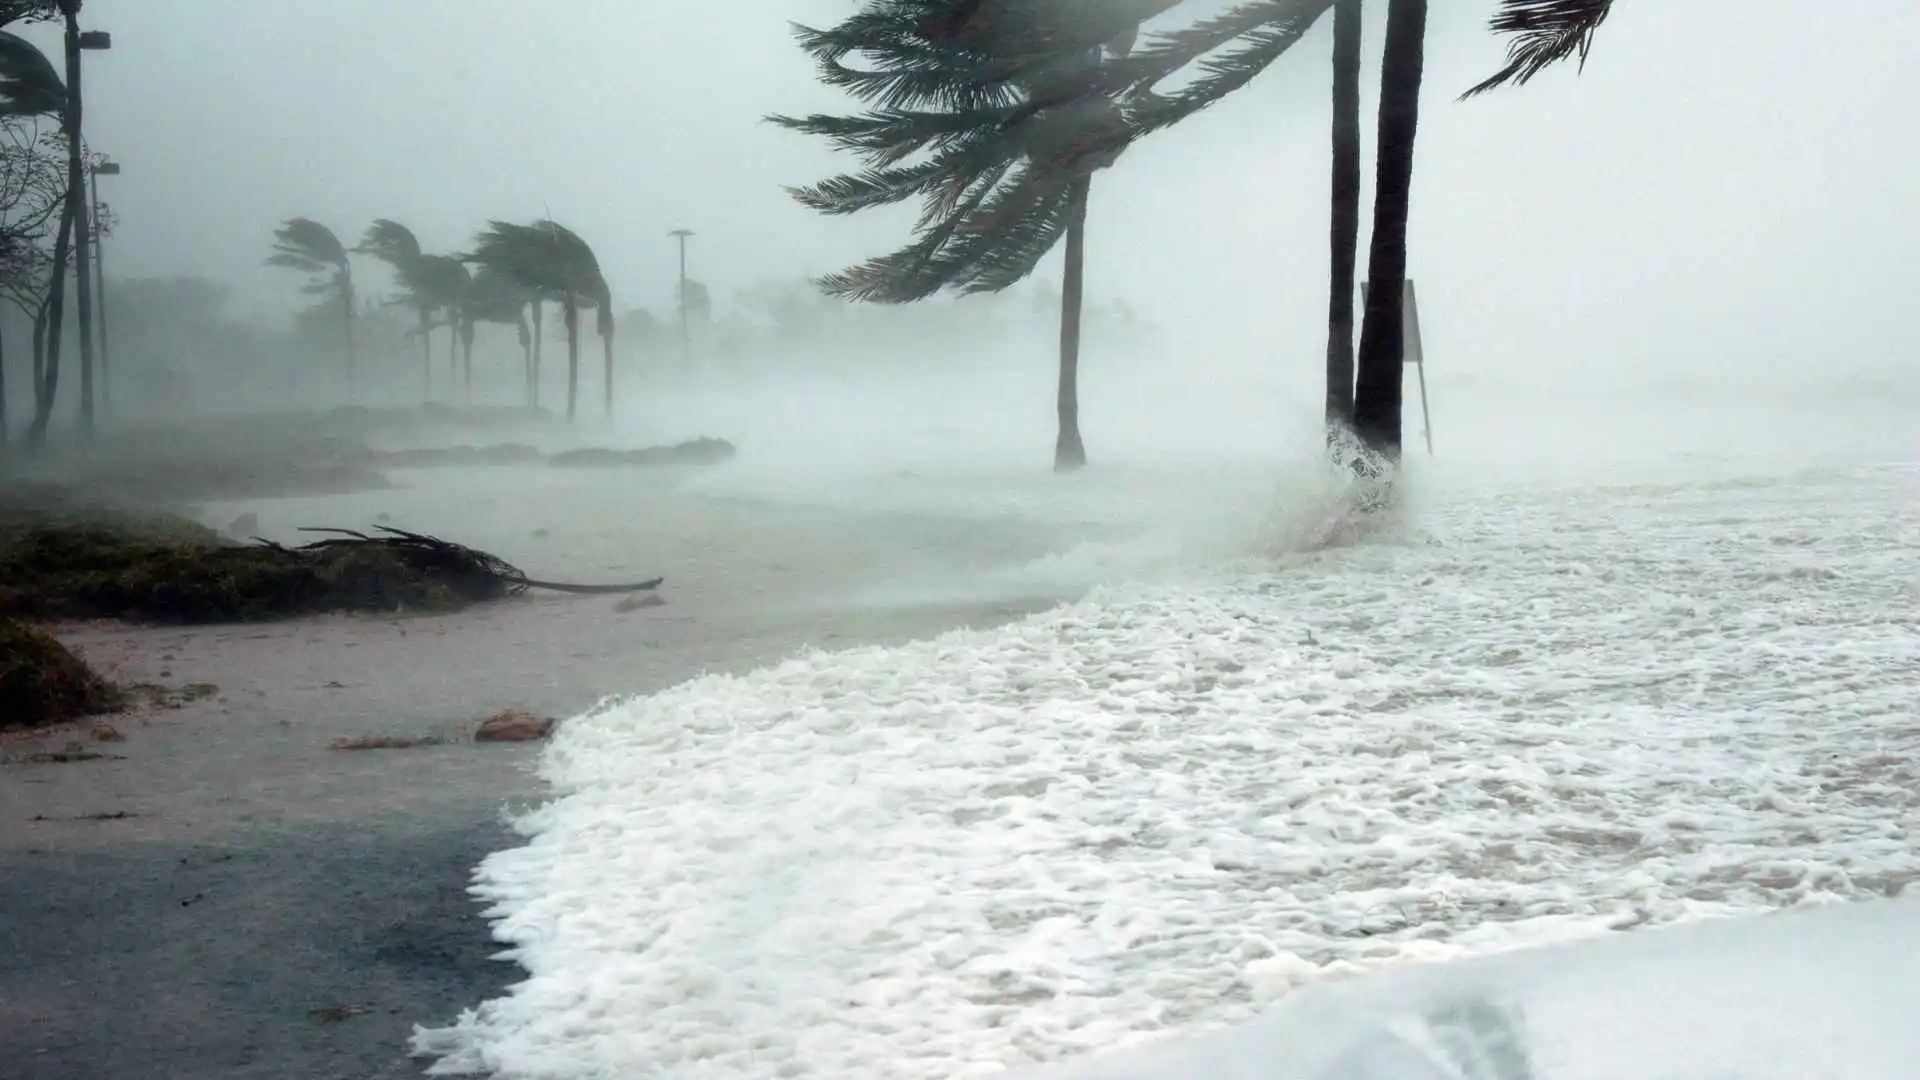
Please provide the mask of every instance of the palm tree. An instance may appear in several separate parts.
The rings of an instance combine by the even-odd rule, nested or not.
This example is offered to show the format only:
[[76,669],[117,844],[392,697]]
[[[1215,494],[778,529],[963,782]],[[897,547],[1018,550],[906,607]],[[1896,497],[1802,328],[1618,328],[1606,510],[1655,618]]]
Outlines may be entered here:
[[341,320],[345,366],[349,396],[353,394],[355,371],[355,349],[353,325],[355,310],[355,295],[348,251],[332,230],[308,217],[294,217],[287,220],[275,231],[273,253],[266,261],[267,265],[297,270],[309,275],[309,280],[302,290],[304,294],[320,297],[317,306],[337,312]]
[[[583,307],[597,309],[597,327],[603,342],[605,369],[605,408],[610,416],[614,404],[613,353],[614,325],[611,293],[591,248],[576,233],[548,219],[526,225],[494,221],[477,237],[473,252],[463,258],[483,269],[498,273],[542,300],[557,300],[561,306],[567,334],[569,359],[567,416],[571,423],[577,416],[579,361],[579,316]],[[534,323],[537,341],[539,316],[536,302]]]
[[433,312],[437,306],[423,286],[420,270],[424,254],[414,233],[404,225],[390,219],[376,219],[368,229],[354,252],[371,255],[389,266],[402,293],[393,303],[406,304],[415,308],[419,318],[418,333],[422,340],[423,354],[423,397],[430,400],[432,396],[431,368]]

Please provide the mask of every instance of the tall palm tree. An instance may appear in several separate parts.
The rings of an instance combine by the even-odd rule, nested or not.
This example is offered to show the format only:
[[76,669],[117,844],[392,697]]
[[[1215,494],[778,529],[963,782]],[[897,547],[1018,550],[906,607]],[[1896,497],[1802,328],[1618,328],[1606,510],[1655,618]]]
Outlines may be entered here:
[[273,252],[266,261],[267,265],[296,270],[308,274],[309,279],[302,292],[319,298],[318,305],[336,311],[341,320],[344,359],[349,396],[353,394],[355,367],[354,319],[356,302],[348,251],[332,230],[308,217],[288,218],[275,232]]
[[1423,70],[1427,0],[1389,0],[1381,82],[1376,160],[1375,201],[1368,270],[1369,287],[1364,310],[1356,369],[1354,427],[1362,442],[1388,464],[1397,460],[1401,449],[1404,346],[1404,296],[1411,186]]
[[387,264],[393,273],[402,295],[392,302],[412,306],[418,315],[423,351],[423,397],[432,398],[432,340],[433,312],[437,306],[423,286],[420,270],[424,253],[414,233],[405,226],[391,219],[377,219],[369,227],[354,251],[369,255]]
[[[491,268],[536,296],[560,302],[568,340],[568,396],[567,415],[570,422],[576,418],[579,374],[579,319],[582,308],[597,308],[597,327],[602,338],[605,367],[605,408],[610,415],[614,403],[613,369],[614,324],[611,293],[590,246],[575,233],[550,219],[523,225],[494,220],[476,239],[473,252],[463,258],[485,270]],[[536,304],[536,337],[539,320]]]

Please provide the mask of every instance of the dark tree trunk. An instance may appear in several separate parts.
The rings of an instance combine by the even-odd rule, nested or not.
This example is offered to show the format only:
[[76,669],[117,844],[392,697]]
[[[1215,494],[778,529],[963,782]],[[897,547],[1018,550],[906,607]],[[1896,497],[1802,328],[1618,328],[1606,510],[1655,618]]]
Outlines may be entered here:
[[1326,370],[1325,420],[1330,440],[1353,425],[1355,364],[1354,351],[1354,300],[1362,175],[1359,88],[1362,36],[1362,0],[1336,0],[1334,11],[1330,299]]
[[541,377],[542,373],[542,353],[544,333],[543,326],[544,301],[536,301],[531,304],[532,314],[532,339],[531,365],[528,389],[528,405],[533,408],[539,407]]
[[70,262],[72,234],[72,203],[68,202],[57,237],[46,303],[45,349],[40,378],[37,382],[34,414],[23,441],[28,452],[37,452],[44,447],[57,396],[65,299],[65,282]]
[[613,416],[615,399],[614,380],[614,342],[612,325],[609,321],[602,335],[604,375],[604,404],[605,414],[609,417]]
[[523,351],[523,394],[528,406],[534,405],[533,392],[534,369],[533,350],[533,342],[526,319],[522,316],[517,316],[516,326],[519,343]]
[[1368,269],[1369,283],[1359,347],[1354,427],[1366,445],[1390,462],[1398,460],[1402,441],[1402,392],[1404,349],[1404,303],[1410,194],[1423,66],[1427,0],[1389,0],[1381,88],[1374,217]]
[[423,401],[432,401],[431,365],[432,357],[432,333],[431,310],[422,306],[419,310],[420,320],[420,333],[423,343]]
[[1073,182],[1070,194],[1070,218],[1066,236],[1061,306],[1059,368],[1057,402],[1058,428],[1055,456],[1055,470],[1059,472],[1077,470],[1086,464],[1087,458],[1079,426],[1078,377],[1084,278],[1084,238],[1090,183],[1090,178],[1082,177]]
[[570,424],[576,420],[579,367],[579,308],[575,299],[570,293],[563,302],[563,313],[568,349],[567,419]]
[[6,392],[6,366],[3,334],[0,336],[0,458],[5,458],[5,449],[9,440],[8,415],[8,406]]
[[344,356],[348,399],[350,403],[357,401],[356,386],[357,363],[354,327],[356,301],[349,266],[342,265],[337,272],[337,283],[343,310]]
[[471,405],[473,397],[473,371],[472,356],[473,344],[476,332],[476,325],[473,320],[467,319],[460,323],[459,332],[463,385],[463,396],[466,404]]
[[68,146],[68,184],[66,217],[71,224],[76,272],[76,319],[80,350],[81,399],[80,404],[80,430],[83,439],[91,441],[95,426],[95,403],[91,255],[82,142],[83,134],[82,73],[78,3],[63,4],[65,19],[65,56],[67,75],[67,94],[65,123]]

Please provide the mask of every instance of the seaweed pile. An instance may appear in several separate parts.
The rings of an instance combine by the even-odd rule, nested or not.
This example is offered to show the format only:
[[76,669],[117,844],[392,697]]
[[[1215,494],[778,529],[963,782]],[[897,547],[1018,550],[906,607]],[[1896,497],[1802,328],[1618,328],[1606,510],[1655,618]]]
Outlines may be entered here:
[[530,588],[589,593],[639,592],[659,587],[660,580],[618,585],[583,586],[533,580],[499,557],[432,536],[383,527],[374,534],[338,529],[303,530],[325,536],[294,547],[259,539],[237,544],[206,533],[129,528],[112,520],[42,520],[0,531],[0,616],[42,619],[113,618],[180,624],[262,621],[329,612],[444,612],[520,594]]

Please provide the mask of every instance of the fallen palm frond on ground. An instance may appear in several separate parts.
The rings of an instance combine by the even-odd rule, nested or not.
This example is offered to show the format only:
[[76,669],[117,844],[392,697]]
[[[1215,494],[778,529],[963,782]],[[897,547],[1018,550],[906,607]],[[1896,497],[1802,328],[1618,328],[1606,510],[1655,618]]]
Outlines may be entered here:
[[0,520],[0,615],[30,618],[117,618],[170,623],[255,622],[327,612],[444,612],[537,589],[590,594],[634,593],[658,588],[662,579],[610,585],[576,585],[536,580],[496,556],[431,536],[382,526],[373,534],[338,529],[308,530],[328,535],[311,543],[289,546],[259,539],[236,544],[197,527],[157,528],[149,520],[43,515],[35,518]]

